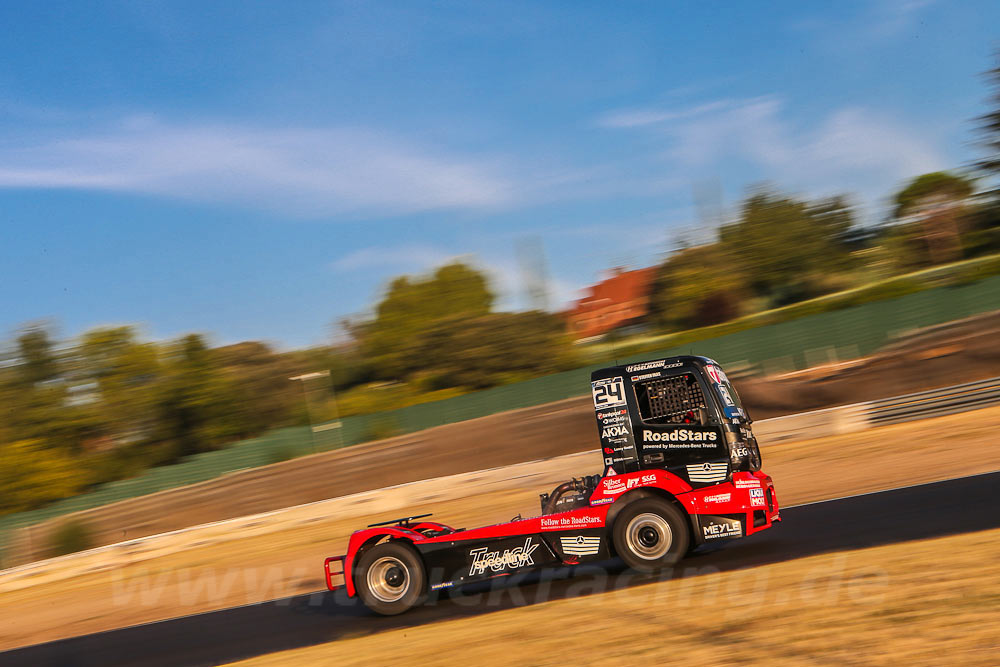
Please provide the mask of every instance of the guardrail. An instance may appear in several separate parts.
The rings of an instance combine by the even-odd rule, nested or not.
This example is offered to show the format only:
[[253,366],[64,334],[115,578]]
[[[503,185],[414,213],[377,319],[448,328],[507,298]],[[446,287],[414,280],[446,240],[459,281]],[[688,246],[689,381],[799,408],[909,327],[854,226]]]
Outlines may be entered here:
[[884,425],[963,412],[1000,404],[1000,377],[990,379],[868,402],[866,405],[868,421],[873,425]]

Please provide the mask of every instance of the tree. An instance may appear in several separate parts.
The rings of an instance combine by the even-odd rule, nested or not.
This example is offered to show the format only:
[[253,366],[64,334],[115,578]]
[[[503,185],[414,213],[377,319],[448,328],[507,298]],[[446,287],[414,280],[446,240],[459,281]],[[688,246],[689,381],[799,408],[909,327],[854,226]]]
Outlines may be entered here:
[[938,263],[957,259],[962,253],[961,238],[965,205],[975,190],[973,180],[947,172],[932,172],[916,177],[894,196],[896,219],[915,226],[921,230],[921,237],[926,244],[931,262]]
[[211,350],[214,361],[226,379],[226,384],[233,393],[233,402],[246,435],[256,434],[274,426],[288,422],[292,415],[297,413],[301,403],[300,388],[288,379],[302,372],[317,370],[327,366],[302,367],[292,356],[278,354],[262,342],[248,341],[222,347]]
[[72,495],[80,490],[88,481],[86,472],[72,457],[39,441],[22,440],[9,443],[0,443],[0,514],[29,509]]
[[489,313],[494,299],[483,274],[459,261],[439,267],[431,276],[423,278],[400,277],[395,279],[377,306],[375,319],[359,327],[362,353],[370,361],[377,376],[383,379],[401,379],[425,367],[419,353],[422,348],[422,339],[440,320],[458,316],[473,318]]
[[217,448],[229,440],[240,436],[242,428],[239,422],[239,413],[234,400],[232,387],[220,370],[201,336],[192,333],[180,340],[169,352],[166,364],[166,373],[158,404],[158,440],[170,447],[164,456],[171,459]]
[[139,342],[135,329],[129,326],[96,328],[85,333],[75,350],[74,361],[74,379],[82,391],[93,395],[93,410],[98,417],[103,434],[116,446],[147,439],[152,434],[158,384],[162,379],[163,372],[156,345]]
[[433,388],[460,387],[480,389],[574,368],[576,361],[562,319],[547,313],[531,311],[520,313],[493,313],[471,318],[459,316],[440,320],[423,336],[421,356],[426,363],[423,380]]
[[987,153],[986,157],[976,163],[977,169],[985,175],[992,176],[1000,175],[1000,50],[996,55],[999,64],[987,73],[988,78],[992,82],[993,88],[991,95],[991,101],[994,107],[991,111],[980,118],[980,133],[982,137],[981,144]]
[[737,317],[742,312],[742,302],[745,296],[745,279],[735,262],[719,244],[713,244],[684,249],[674,253],[658,270],[651,296],[653,317],[665,328],[694,327],[719,323]]
[[777,305],[812,296],[823,291],[824,278],[830,272],[844,267],[849,260],[848,234],[853,224],[853,216],[844,199],[839,197],[812,203],[762,190],[753,194],[744,202],[739,220],[720,229],[720,240],[726,252],[735,259],[755,292],[770,297]]
[[25,386],[33,386],[43,382],[55,379],[58,375],[58,362],[48,330],[41,326],[37,325],[27,328],[17,339],[19,373]]

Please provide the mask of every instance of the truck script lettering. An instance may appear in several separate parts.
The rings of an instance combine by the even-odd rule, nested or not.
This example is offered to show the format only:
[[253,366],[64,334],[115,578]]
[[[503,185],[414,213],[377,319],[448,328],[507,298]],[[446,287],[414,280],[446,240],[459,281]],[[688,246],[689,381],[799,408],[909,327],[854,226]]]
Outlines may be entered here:
[[473,559],[470,569],[470,575],[484,574],[487,569],[498,572],[508,568],[516,568],[534,564],[531,554],[538,548],[539,544],[534,544],[529,536],[523,546],[505,550],[501,553],[500,551],[489,551],[487,546],[470,550],[470,555]]

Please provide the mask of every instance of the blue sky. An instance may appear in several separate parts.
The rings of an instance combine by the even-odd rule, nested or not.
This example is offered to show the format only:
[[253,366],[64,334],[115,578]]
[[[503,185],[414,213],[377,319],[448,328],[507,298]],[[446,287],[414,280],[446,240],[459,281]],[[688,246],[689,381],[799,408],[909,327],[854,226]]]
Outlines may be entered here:
[[2,3],[0,10],[0,334],[8,338],[27,321],[48,320],[66,337],[103,324],[134,323],[158,340],[193,331],[208,332],[216,344],[259,338],[285,348],[329,341],[340,317],[364,312],[394,275],[425,271],[451,258],[463,256],[489,272],[505,308],[524,307],[517,246],[526,239],[541,240],[554,304],[565,304],[612,265],[643,266],[660,260],[677,235],[706,216],[728,215],[751,185],[765,181],[805,197],[848,192],[867,221],[879,220],[887,197],[903,180],[926,171],[961,166],[976,157],[972,119],[986,110],[987,86],[982,76],[1000,43],[1000,3],[911,0],[823,3],[475,2],[121,2]]

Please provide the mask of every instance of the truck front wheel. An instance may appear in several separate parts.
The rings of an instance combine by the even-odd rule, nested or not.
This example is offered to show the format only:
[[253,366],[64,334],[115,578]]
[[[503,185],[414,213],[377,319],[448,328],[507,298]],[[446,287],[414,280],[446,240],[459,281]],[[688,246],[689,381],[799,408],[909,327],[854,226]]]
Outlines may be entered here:
[[411,547],[399,543],[387,542],[375,546],[364,552],[355,571],[355,587],[365,606],[381,615],[394,615],[402,613],[424,601],[427,583],[425,571],[421,558]]
[[687,553],[690,537],[685,517],[673,504],[658,498],[643,498],[630,503],[617,515],[612,531],[613,542],[618,556],[631,568],[644,573],[652,573],[675,564]]

